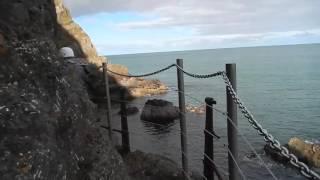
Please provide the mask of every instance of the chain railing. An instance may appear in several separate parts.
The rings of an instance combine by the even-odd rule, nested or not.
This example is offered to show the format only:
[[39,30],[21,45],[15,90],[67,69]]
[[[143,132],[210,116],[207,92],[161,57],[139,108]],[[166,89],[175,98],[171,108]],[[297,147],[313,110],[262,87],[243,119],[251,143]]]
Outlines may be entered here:
[[156,71],[149,73],[136,75],[128,74],[128,75],[115,72],[109,69],[106,70],[111,73],[119,76],[128,77],[146,77],[158,74],[170,69],[171,68],[175,66],[185,74],[191,77],[196,78],[202,79],[215,77],[223,74],[223,71],[219,71],[215,73],[209,74],[196,74],[185,71],[184,69],[179,66],[175,64],[172,64],[168,66]]
[[223,73],[223,71],[219,71],[215,73],[209,74],[201,74],[203,75],[191,73],[186,71],[182,68],[179,66],[177,65],[175,66],[185,74],[191,77],[201,79],[210,78],[222,75]]
[[304,163],[298,160],[298,159],[294,154],[290,153],[288,149],[280,144],[280,142],[276,139],[265,129],[262,126],[254,117],[250,111],[245,107],[243,102],[240,99],[233,88],[229,79],[225,73],[222,74],[223,80],[224,80],[228,90],[231,95],[233,100],[238,106],[243,115],[247,118],[252,127],[258,131],[260,135],[264,137],[264,139],[271,147],[272,148],[280,152],[282,156],[283,156],[289,160],[290,164],[299,169],[302,175],[310,179],[316,179],[320,180],[320,175],[311,169]]
[[219,76],[223,76],[222,77],[227,87],[227,89],[231,96],[235,104],[237,104],[241,112],[251,125],[255,129],[258,131],[259,135],[263,136],[265,141],[270,145],[270,147],[281,153],[281,155],[288,159],[291,165],[295,166],[300,171],[302,175],[310,179],[316,179],[320,180],[320,175],[311,169],[304,163],[298,160],[298,159],[294,154],[290,153],[288,149],[280,144],[280,142],[276,139],[265,129],[262,126],[254,117],[251,112],[247,109],[243,102],[242,102],[233,88],[229,79],[224,71],[219,71],[215,73],[209,74],[196,74],[188,72],[176,64],[171,64],[171,65],[156,71],[149,73],[138,75],[131,75],[121,74],[107,69],[107,71],[113,74],[126,77],[145,77],[155,75],[170,69],[175,66],[185,74],[191,77],[201,79],[206,78],[210,78]]
[[107,69],[107,71],[113,74],[126,77],[137,77],[135,78],[141,77],[145,77],[155,75],[170,69],[171,68],[177,65],[174,64],[172,64],[168,66],[159,70],[149,73],[138,75],[130,75],[130,74],[128,75],[115,72],[109,69]]

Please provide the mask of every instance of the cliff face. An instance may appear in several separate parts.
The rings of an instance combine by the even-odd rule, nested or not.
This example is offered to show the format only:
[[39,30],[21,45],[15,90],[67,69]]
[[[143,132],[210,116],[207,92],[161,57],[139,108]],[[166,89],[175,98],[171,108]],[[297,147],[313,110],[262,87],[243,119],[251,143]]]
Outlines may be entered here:
[[105,61],[105,57],[99,57],[96,50],[91,41],[89,37],[78,24],[74,22],[72,18],[68,9],[64,7],[62,0],[54,0],[55,6],[56,8],[57,20],[60,29],[57,34],[56,41],[56,42],[59,48],[60,47],[68,46],[73,48],[77,57],[83,58],[87,58],[88,62],[96,65],[100,67],[101,63]]
[[[73,21],[68,9],[63,6],[62,0],[54,0],[55,6],[56,7],[57,21],[59,25],[60,30],[57,31],[56,35],[56,43],[58,47],[68,46],[73,48],[77,57],[83,58],[87,59],[87,62],[93,64],[97,66],[101,66],[101,64],[107,60],[103,57],[99,56],[89,37],[78,24]],[[159,81],[155,80],[149,80],[134,78],[129,78],[117,76],[110,74],[110,75],[114,81],[110,81],[112,87],[118,86],[119,88],[126,87],[128,93],[127,96],[130,97],[140,97],[148,95],[152,95],[166,93],[167,89],[165,85]],[[115,72],[123,74],[128,74],[128,69],[122,65],[114,64],[109,64],[108,68]],[[104,86],[95,86],[96,91],[96,95],[103,95]],[[115,92],[112,93],[117,95],[118,88],[115,88]],[[98,81],[97,79],[91,81]]]
[[[2,180],[24,179],[128,179],[123,163],[120,157],[115,151],[109,140],[106,136],[107,132],[98,128],[100,124],[105,122],[105,118],[95,105],[89,99],[87,91],[81,78],[82,70],[78,67],[67,63],[57,55],[59,44],[62,40],[62,35],[76,47],[82,47],[79,49],[85,49],[77,39],[77,35],[71,36],[57,18],[55,5],[61,1],[41,0],[0,0],[0,7],[0,143],[0,175]],[[95,52],[94,48],[84,51],[90,54]]]

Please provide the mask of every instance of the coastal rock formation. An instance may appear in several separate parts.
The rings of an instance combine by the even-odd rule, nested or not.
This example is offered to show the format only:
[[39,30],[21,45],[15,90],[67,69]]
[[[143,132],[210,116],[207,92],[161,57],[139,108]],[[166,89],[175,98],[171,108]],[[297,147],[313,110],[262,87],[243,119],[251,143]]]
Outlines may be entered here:
[[[298,138],[295,137],[290,139],[288,144],[284,145],[289,149],[290,153],[292,153],[298,157],[298,159],[308,164],[309,165],[316,167],[320,167],[320,144],[313,143],[309,142],[306,142]],[[289,163],[288,159],[283,156],[280,152],[274,149],[268,144],[266,144],[264,148],[265,152],[269,155],[276,161],[283,163]]]
[[[66,179],[70,180],[93,179],[129,179],[123,162],[106,135],[107,133],[96,123],[99,118],[98,108],[90,101],[87,90],[79,72],[79,67],[69,63],[58,56],[59,39],[58,35],[64,33],[64,29],[57,21],[55,6],[52,0],[0,0],[0,7],[0,100],[0,175],[2,180],[27,179]],[[74,45],[82,48],[74,38]]]
[[320,167],[320,144],[318,144],[306,142],[298,138],[295,137],[290,139],[288,144],[289,148],[289,150],[293,152],[298,158],[315,167]]
[[154,100],[149,100],[146,102],[141,114],[141,120],[143,120],[161,124],[171,122],[176,119],[179,118],[179,109],[170,102],[168,101],[157,99],[152,99]]
[[95,65],[99,66],[103,65],[101,64],[107,60],[103,57],[98,56],[98,54],[89,37],[79,25],[73,21],[73,20],[68,9],[63,5],[63,1],[61,0],[54,0],[57,17],[57,21],[60,26],[59,27],[60,29],[57,34],[56,41],[58,47],[62,47],[67,46],[71,47],[75,51],[75,55],[80,58],[84,58],[88,59],[88,63],[91,63]]
[[[57,21],[60,26],[57,26],[61,29],[57,33],[55,40],[58,47],[68,46],[73,48],[77,57],[87,59],[88,63],[92,64],[98,67],[102,65],[103,62],[106,62],[106,58],[98,55],[98,54],[89,37],[79,25],[72,20],[70,13],[68,9],[63,6],[62,0],[54,0],[57,16]],[[155,80],[147,80],[136,78],[131,78],[120,76],[111,73],[108,75],[112,76],[110,83],[112,87],[120,87],[115,89],[115,93],[119,92],[118,89],[125,86],[128,90],[127,98],[133,98],[149,95],[162,94],[167,92],[167,88],[164,84],[159,81]],[[128,75],[128,68],[122,65],[113,64],[109,64],[108,67],[111,71],[122,74]],[[103,96],[104,86],[100,84],[95,87],[97,92],[94,93]],[[92,81],[100,81],[101,77],[101,69],[99,69],[100,74],[96,79],[92,79]]]

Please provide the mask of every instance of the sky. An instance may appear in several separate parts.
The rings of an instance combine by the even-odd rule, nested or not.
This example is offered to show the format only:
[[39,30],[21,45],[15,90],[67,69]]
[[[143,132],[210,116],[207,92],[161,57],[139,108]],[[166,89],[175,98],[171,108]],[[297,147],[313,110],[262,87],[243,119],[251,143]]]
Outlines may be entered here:
[[74,19],[90,36],[100,55],[128,54],[152,52],[223,48],[257,46],[297,44],[320,43],[320,0],[64,0],[65,5],[69,8]]

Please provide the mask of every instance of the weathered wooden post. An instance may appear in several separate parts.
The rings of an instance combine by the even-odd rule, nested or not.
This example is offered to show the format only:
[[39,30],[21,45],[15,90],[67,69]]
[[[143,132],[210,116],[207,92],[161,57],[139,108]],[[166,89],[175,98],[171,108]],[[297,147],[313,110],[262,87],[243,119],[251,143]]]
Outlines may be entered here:
[[[227,101],[227,114],[230,119],[227,120],[228,140],[228,147],[230,151],[228,153],[228,162],[229,168],[228,166],[229,172],[229,180],[238,180],[239,175],[239,171],[236,164],[238,164],[238,148],[237,127],[237,106],[234,102],[232,97],[228,90],[228,87],[226,87]],[[226,64],[226,74],[229,79],[234,90],[236,91],[236,64]]]
[[[177,70],[178,90],[179,100],[180,120],[181,140],[182,160],[182,166],[185,173],[185,179],[188,179],[189,175],[188,162],[188,157],[187,140],[186,123],[186,119],[185,115],[186,111],[185,104],[184,85],[184,74],[182,70],[180,70],[177,66]],[[183,59],[178,59],[177,58],[176,63],[178,67],[183,68]]]
[[219,180],[222,180],[222,177],[214,163],[210,162],[215,160],[214,159],[214,147],[213,140],[214,136],[219,139],[220,137],[214,133],[213,123],[213,105],[217,103],[216,102],[213,98],[209,97],[207,97],[206,99],[205,97],[206,109],[206,115],[205,132],[204,130],[205,136],[205,142],[204,159],[203,164],[204,162],[204,176],[206,180],[213,180],[214,178],[214,174],[215,172]]
[[109,83],[107,69],[107,63],[103,63],[102,65],[103,69],[103,77],[105,85],[105,98],[107,101],[107,119],[109,130],[109,137],[112,142],[112,131],[111,114],[111,101],[110,94]]
[[123,89],[121,91],[121,122],[122,140],[122,144],[123,152],[126,154],[130,152],[130,145],[129,134],[127,118],[126,100],[125,97],[126,91],[127,90]]

